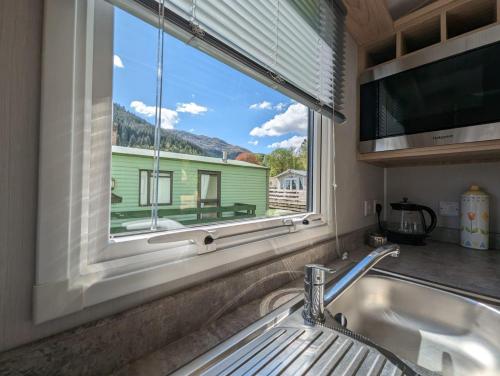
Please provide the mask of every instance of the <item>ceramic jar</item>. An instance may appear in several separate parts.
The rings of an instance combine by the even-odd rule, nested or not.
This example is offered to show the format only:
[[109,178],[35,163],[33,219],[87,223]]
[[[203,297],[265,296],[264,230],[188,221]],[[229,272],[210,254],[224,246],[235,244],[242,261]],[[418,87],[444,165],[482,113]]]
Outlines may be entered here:
[[489,248],[489,197],[485,192],[480,190],[479,186],[473,185],[461,197],[461,224],[460,228],[461,236],[461,245],[468,248],[484,250]]

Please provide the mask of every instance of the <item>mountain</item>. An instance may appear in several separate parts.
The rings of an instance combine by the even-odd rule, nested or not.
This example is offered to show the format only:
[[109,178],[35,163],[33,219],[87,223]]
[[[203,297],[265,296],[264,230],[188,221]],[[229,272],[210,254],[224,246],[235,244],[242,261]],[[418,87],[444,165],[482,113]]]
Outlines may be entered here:
[[[214,157],[222,157],[222,151],[228,151],[228,158],[233,159],[243,152],[250,152],[246,149],[232,144],[218,138],[205,136],[179,130],[171,130],[161,129],[160,145],[160,149],[164,151]],[[121,146],[152,149],[154,144],[154,126],[150,123],[134,114],[128,111],[121,105],[114,103],[113,108],[113,130],[114,144]]]
[[229,159],[235,159],[240,153],[247,152],[251,153],[249,150],[236,145],[231,144],[219,138],[214,137],[210,137],[179,130],[167,130],[167,133],[172,132],[182,139],[191,143],[199,147],[205,151],[203,155],[217,157],[222,157],[222,152],[227,150]]

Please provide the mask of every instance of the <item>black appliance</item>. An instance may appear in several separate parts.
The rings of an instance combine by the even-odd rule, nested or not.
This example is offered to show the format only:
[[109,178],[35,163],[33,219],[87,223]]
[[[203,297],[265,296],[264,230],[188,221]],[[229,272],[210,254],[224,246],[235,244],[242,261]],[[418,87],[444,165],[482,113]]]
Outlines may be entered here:
[[[461,51],[466,43],[452,42],[443,47],[430,48],[416,55],[405,58],[403,62],[396,64],[397,62],[373,68],[361,77],[360,96],[360,140],[359,149],[361,153],[488,140],[500,139],[500,42],[483,46],[444,58],[438,59],[446,52]],[[476,43],[480,38],[470,39],[470,45]],[[434,61],[423,65],[422,61]]]
[[[389,221],[384,228],[380,221],[380,216],[381,206],[377,206],[377,213],[379,217],[379,225],[381,230],[386,234],[389,241],[394,243],[416,245],[425,245],[424,239],[435,229],[437,222],[437,217],[434,211],[429,207],[409,202],[407,198],[403,198],[401,202],[390,204],[392,209],[398,212],[398,221],[393,222]],[[430,224],[428,224],[424,213],[428,214],[430,218]]]

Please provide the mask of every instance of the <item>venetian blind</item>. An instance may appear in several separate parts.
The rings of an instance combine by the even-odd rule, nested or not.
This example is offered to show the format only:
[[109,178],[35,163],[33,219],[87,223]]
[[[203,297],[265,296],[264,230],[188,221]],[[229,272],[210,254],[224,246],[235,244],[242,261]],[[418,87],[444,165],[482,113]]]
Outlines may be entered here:
[[[344,24],[345,11],[336,0],[164,0],[165,17],[171,22],[189,32],[194,39],[198,39],[227,55],[242,68],[273,82],[273,86],[307,105],[328,115],[335,112],[336,121],[342,121],[344,60],[345,29]],[[159,4],[158,0],[134,0],[157,12]]]

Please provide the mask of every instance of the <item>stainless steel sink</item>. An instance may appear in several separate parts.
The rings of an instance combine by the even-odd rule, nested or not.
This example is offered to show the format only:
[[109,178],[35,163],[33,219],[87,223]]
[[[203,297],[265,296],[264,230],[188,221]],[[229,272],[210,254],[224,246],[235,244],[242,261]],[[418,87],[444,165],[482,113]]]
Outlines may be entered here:
[[367,275],[360,280],[346,293],[325,308],[331,315],[343,315],[347,323],[347,328],[366,337],[399,356],[431,371],[438,372],[445,376],[500,375],[500,312],[495,309],[467,298],[422,285],[389,277],[377,275]]
[[[332,317],[347,320],[347,328],[366,337],[372,342],[395,354],[420,375],[466,376],[478,375],[485,376],[500,375],[500,311],[471,299],[401,279],[373,274],[368,274],[359,280],[346,292],[327,306],[327,326],[332,324]],[[305,325],[301,313],[303,305],[302,297],[297,297],[174,373],[178,376],[197,375],[404,375],[395,364],[376,349],[326,327]]]

